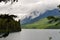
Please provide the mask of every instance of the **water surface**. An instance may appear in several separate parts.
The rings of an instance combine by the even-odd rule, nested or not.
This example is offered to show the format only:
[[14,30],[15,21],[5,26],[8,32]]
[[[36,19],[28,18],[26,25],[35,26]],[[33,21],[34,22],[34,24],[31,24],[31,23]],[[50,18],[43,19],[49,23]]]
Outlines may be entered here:
[[22,29],[22,31],[21,32],[11,33],[10,33],[8,37],[4,38],[0,38],[0,40],[49,40],[49,37],[53,37],[52,38],[51,40],[60,40],[60,30],[53,30],[43,29],[39,30],[41,29]]

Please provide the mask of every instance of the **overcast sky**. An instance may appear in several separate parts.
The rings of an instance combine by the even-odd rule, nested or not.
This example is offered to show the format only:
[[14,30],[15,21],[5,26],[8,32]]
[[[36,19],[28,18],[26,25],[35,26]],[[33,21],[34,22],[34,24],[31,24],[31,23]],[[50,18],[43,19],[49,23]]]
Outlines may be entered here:
[[33,11],[36,10],[40,11],[40,13],[42,13],[46,11],[47,10],[52,10],[58,7],[56,6],[60,4],[60,0],[19,0],[19,1],[14,3],[11,5],[9,1],[7,4],[4,4],[4,2],[1,2],[0,5],[0,14],[12,14],[19,15],[17,16],[21,19],[28,15]]

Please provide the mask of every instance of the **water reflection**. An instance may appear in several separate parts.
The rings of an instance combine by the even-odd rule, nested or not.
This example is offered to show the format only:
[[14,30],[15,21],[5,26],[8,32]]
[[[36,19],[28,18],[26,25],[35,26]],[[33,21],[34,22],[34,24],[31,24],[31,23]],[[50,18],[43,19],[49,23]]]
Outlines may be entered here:
[[8,37],[4,38],[0,38],[0,40],[60,40],[60,32],[59,34],[60,30],[46,30],[34,29],[22,29],[22,31],[21,32],[11,33],[10,33]]

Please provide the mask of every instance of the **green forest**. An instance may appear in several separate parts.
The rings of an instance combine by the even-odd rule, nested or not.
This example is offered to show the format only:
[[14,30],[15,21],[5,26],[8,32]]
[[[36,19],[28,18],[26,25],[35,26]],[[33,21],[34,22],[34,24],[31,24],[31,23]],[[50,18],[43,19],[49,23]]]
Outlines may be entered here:
[[0,33],[4,32],[2,33],[9,32],[16,32],[21,31],[20,20],[18,21],[17,22],[14,18],[18,17],[15,15],[4,14],[0,14]]

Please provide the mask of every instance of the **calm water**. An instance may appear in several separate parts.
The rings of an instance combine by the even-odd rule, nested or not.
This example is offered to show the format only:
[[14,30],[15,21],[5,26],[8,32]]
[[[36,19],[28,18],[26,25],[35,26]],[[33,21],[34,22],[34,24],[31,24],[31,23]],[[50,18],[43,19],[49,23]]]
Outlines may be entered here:
[[52,30],[44,29],[46,30],[41,29],[43,30],[37,29],[22,29],[22,31],[20,32],[8,34],[10,35],[6,38],[0,38],[0,40],[49,40],[49,37],[53,37],[52,38],[51,40],[60,40],[60,30]]

